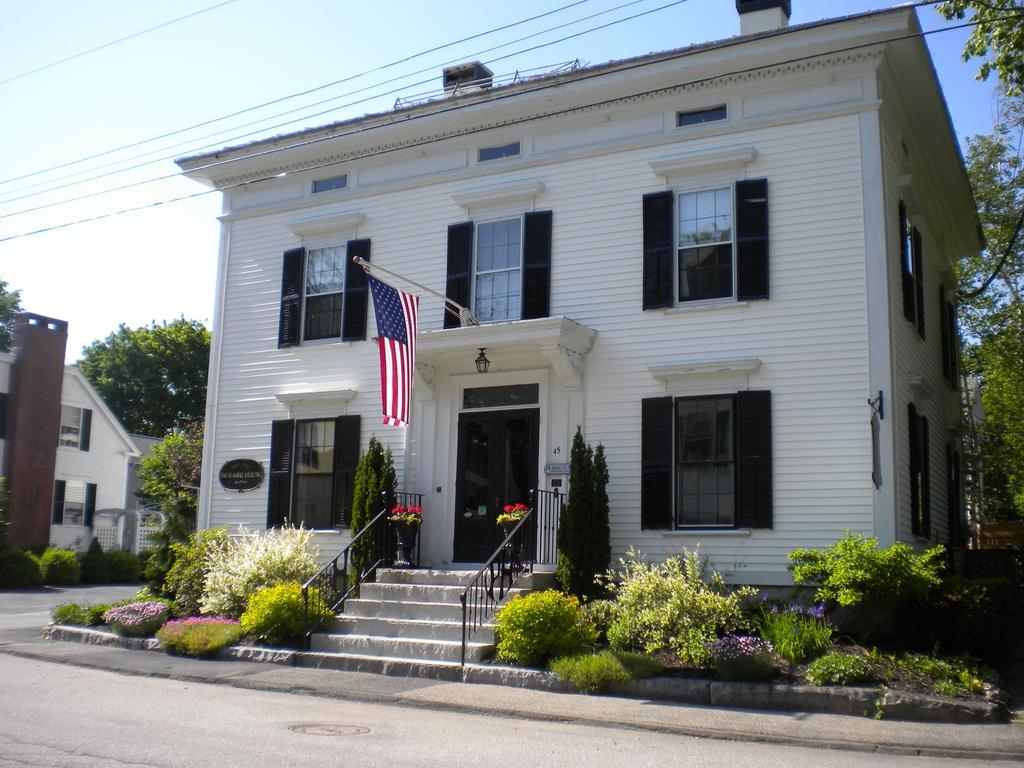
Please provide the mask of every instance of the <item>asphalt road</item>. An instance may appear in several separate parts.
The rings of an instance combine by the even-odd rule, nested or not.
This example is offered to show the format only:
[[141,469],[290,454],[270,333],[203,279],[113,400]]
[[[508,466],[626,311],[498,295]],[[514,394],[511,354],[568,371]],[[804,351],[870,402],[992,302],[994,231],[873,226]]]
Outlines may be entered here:
[[0,766],[304,766],[467,766],[475,764],[522,766],[586,765],[637,768],[641,766],[824,766],[925,768],[963,763],[939,759],[891,756],[694,738],[617,728],[525,720],[328,699],[171,680],[137,677],[12,656],[0,656]]

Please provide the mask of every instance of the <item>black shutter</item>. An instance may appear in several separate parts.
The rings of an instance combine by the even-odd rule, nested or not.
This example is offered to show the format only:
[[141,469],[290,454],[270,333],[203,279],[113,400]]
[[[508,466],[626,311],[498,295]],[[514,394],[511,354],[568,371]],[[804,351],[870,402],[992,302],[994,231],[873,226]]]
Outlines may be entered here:
[[643,310],[673,306],[673,281],[674,207],[675,195],[672,191],[643,195]]
[[642,399],[641,472],[641,529],[672,529],[672,451],[674,424],[672,397],[658,397]]
[[947,335],[949,340],[950,371],[950,375],[949,379],[952,386],[958,390],[960,385],[960,379],[959,336],[957,322],[956,305],[952,302],[947,302],[947,309],[946,316],[948,327]]
[[900,268],[901,272],[904,317],[914,323],[916,315],[914,304],[915,300],[915,289],[912,271],[911,272],[912,255],[910,244],[912,237],[911,229],[907,217],[904,203],[900,200],[899,207]]
[[6,439],[7,409],[7,402],[8,398],[7,393],[0,393],[0,439]]
[[94,515],[96,510],[97,484],[91,483],[86,484],[86,490],[84,512],[84,527],[92,527]]
[[957,547],[961,545],[963,528],[962,517],[962,499],[960,465],[960,454],[954,450],[952,444],[947,444],[946,450],[947,458],[948,498],[947,502],[949,531],[949,543],[951,547]]
[[950,328],[948,314],[949,304],[946,300],[944,286],[940,284],[939,291],[940,326],[941,336],[942,362],[943,377],[947,380],[952,382],[951,371],[951,349],[949,332]]
[[88,409],[82,409],[81,416],[80,436],[79,449],[82,451],[89,451],[91,442],[91,434],[92,410]]
[[525,213],[524,232],[522,306],[521,319],[543,318],[549,316],[550,304],[550,274],[552,231],[552,211]]
[[272,422],[270,466],[270,475],[268,495],[267,528],[282,526],[288,521],[290,507],[292,470],[294,447],[294,420],[276,420]]
[[66,484],[65,480],[56,480],[54,486],[54,493],[52,517],[53,524],[62,524]]
[[360,454],[360,439],[361,419],[359,415],[340,416],[335,419],[334,454],[333,523],[335,527],[346,527],[350,525],[355,476]]
[[736,182],[736,223],[737,275],[737,300],[769,299],[769,258],[767,180],[761,179],[740,181]]
[[[465,222],[458,224],[450,225],[448,229],[446,292],[446,297],[463,306],[468,308],[470,302],[474,228],[473,222]],[[452,328],[461,326],[457,315],[445,308],[443,328]]]
[[920,535],[924,537],[930,537],[931,531],[930,464],[930,448],[929,425],[927,417],[920,416],[920,437],[921,441],[920,458],[921,474],[922,518]]
[[349,241],[346,250],[346,261],[344,291],[344,302],[342,332],[341,336],[343,341],[365,340],[367,329],[368,295],[368,284],[366,272],[362,267],[354,263],[353,258],[358,257],[370,262],[371,241],[367,239]]
[[915,290],[916,314],[916,325],[920,338],[925,339],[925,328],[923,264],[922,239],[919,231],[915,228],[913,232],[913,263],[914,273],[913,278]]
[[916,408],[913,403],[909,403],[908,409],[909,465],[912,533],[918,535],[921,531],[921,482],[920,467],[921,463],[920,450],[919,421]]
[[769,391],[749,391],[736,394],[736,514],[738,526],[752,528],[772,528],[772,451],[771,428],[771,396]]
[[278,348],[300,344],[300,338],[302,303],[306,251],[304,247],[284,252],[283,257]]

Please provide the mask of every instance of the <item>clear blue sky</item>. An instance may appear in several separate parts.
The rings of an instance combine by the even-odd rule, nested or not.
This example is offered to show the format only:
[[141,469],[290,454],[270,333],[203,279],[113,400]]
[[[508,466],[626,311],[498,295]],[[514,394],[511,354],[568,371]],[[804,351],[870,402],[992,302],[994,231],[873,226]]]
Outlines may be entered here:
[[[405,0],[364,4],[331,0],[184,0],[174,3],[61,0],[0,0],[4,22],[0,29],[0,180],[7,180],[172,131],[377,68],[408,55],[569,5],[574,0],[529,0],[511,5],[460,0],[430,4]],[[392,107],[396,93],[355,104],[350,103],[391,90],[410,95],[437,88],[443,64],[479,58],[489,62],[497,75],[576,60],[591,64],[732,36],[739,31],[733,0],[687,0],[659,10],[668,0],[602,0],[584,0],[568,9],[283,103],[77,165],[0,184],[0,237],[202,191],[199,186],[181,177],[13,217],[18,210],[176,172],[167,158],[129,172],[32,197],[23,196],[134,164],[302,128]],[[78,359],[82,346],[107,335],[123,322],[133,327],[183,316],[211,322],[218,239],[219,195],[213,195],[0,243],[0,279],[21,290],[24,309],[70,321],[69,362]],[[959,59],[966,30],[931,35],[928,41],[960,139],[990,131],[995,115],[994,84],[974,81],[977,65]],[[892,6],[885,0],[793,0],[793,24]],[[22,73],[219,3],[219,8],[31,74]],[[646,15],[529,52],[523,50],[646,11]],[[926,30],[947,26],[931,7],[917,11]],[[330,103],[276,119],[271,115],[326,99]],[[345,98],[341,95],[363,87],[367,91]],[[242,124],[263,118],[258,125],[242,129]]]

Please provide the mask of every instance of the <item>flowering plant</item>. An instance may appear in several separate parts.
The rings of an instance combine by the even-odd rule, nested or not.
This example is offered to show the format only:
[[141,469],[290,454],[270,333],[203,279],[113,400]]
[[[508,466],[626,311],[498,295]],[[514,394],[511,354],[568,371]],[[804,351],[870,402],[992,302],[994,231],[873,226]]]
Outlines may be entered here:
[[422,507],[399,505],[391,509],[390,520],[395,523],[401,523],[418,527],[422,524]]
[[169,653],[192,656],[199,658],[215,655],[220,650],[237,642],[243,632],[239,621],[221,616],[207,617],[194,616],[187,618],[169,621],[157,631],[156,635],[162,646]]
[[502,526],[507,525],[513,525],[521,520],[525,516],[528,511],[527,507],[520,503],[513,504],[504,506],[503,513],[499,514],[497,518],[497,524]]
[[794,663],[801,663],[825,653],[831,644],[834,630],[825,617],[825,605],[805,606],[797,603],[783,604],[772,603],[762,607],[759,625],[760,635],[773,644],[776,652],[781,658]]
[[770,676],[774,670],[774,648],[770,642],[751,636],[728,635],[710,644],[711,657],[717,672],[726,679],[762,678]]
[[132,637],[144,637],[152,635],[168,618],[169,610],[167,604],[155,601],[145,601],[130,603],[109,609],[102,618],[117,634]]

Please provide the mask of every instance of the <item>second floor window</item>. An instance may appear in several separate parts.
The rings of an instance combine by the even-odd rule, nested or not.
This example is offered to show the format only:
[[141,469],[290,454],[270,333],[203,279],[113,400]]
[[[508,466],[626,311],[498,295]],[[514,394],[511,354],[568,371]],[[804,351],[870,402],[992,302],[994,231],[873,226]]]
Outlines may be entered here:
[[91,410],[73,406],[61,405],[61,418],[58,444],[63,447],[75,448],[84,451],[88,451],[90,447],[92,414]]
[[678,194],[678,235],[677,298],[679,302],[695,300],[732,297],[733,293],[733,234],[732,189],[725,188]]
[[479,322],[495,322],[521,319],[522,272],[522,219],[518,218],[479,223],[477,229],[476,262],[474,280],[474,314]]
[[304,297],[305,301],[304,322],[304,340],[311,340],[340,337],[341,333],[342,308],[345,267],[345,246],[332,246],[328,247],[309,249],[307,253],[306,275]]

